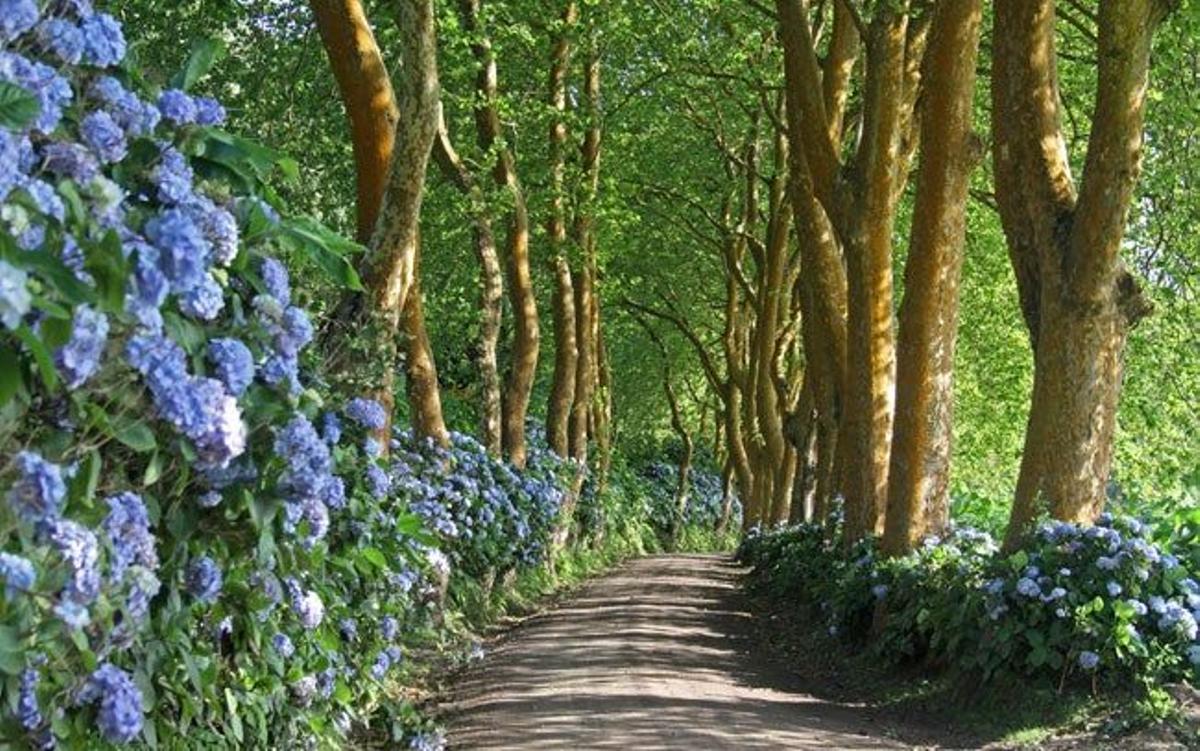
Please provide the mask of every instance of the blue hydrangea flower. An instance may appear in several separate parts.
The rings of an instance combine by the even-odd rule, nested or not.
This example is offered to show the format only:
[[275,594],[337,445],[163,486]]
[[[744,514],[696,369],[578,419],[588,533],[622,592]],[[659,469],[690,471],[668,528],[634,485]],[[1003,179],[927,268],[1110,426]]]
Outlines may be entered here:
[[226,112],[224,107],[215,99],[208,97],[196,97],[194,101],[196,109],[196,122],[201,125],[208,126],[214,126],[222,124],[226,118]]
[[78,698],[79,703],[100,703],[96,720],[104,739],[114,743],[128,743],[140,734],[144,722],[142,694],[128,673],[108,663],[103,663],[91,676]]
[[1085,650],[1080,653],[1078,657],[1078,663],[1081,668],[1090,671],[1095,669],[1100,664],[1100,658],[1098,654],[1094,652]]
[[[36,730],[43,722],[43,717],[40,710],[37,694],[38,686],[40,682],[40,674],[38,670],[31,668],[26,668],[21,674],[18,695],[17,716],[19,724],[27,731]],[[1,6],[4,0],[0,0]]]
[[95,157],[88,149],[81,145],[73,143],[56,143],[47,144],[41,150],[43,160],[42,165],[45,170],[60,177],[70,178],[81,184],[90,182],[98,173],[99,165]]
[[391,665],[390,657],[386,651],[381,651],[376,657],[376,659],[370,670],[371,676],[376,680],[381,680],[386,676],[387,672]]
[[391,479],[385,471],[376,465],[370,465],[366,471],[366,480],[368,485],[368,489],[372,496],[378,499],[384,498],[390,493],[391,487]]
[[274,446],[274,453],[285,461],[287,467],[281,478],[281,484],[285,490],[298,497],[319,497],[332,468],[332,459],[328,448],[320,438],[315,429],[306,417],[298,414],[277,433]]
[[1016,591],[1023,596],[1032,598],[1040,596],[1041,592],[1040,586],[1032,579],[1023,576],[1017,583]]
[[409,740],[409,747],[410,751],[445,751],[446,746],[445,737],[441,731],[430,731],[416,734]]
[[25,172],[20,163],[22,140],[16,135],[5,129],[0,128],[0,201],[6,199],[11,191],[25,179]]
[[160,201],[169,205],[183,204],[192,197],[194,174],[187,158],[172,146],[165,146],[162,151],[160,160],[153,173],[153,180],[157,188],[157,194]]
[[211,321],[216,319],[225,307],[224,291],[211,273],[205,273],[198,284],[185,292],[179,301],[180,310],[190,317],[203,321]]
[[156,541],[151,531],[148,513],[142,498],[135,493],[125,492],[106,499],[109,511],[103,523],[103,529],[112,552],[110,563],[110,575],[114,581],[122,581],[129,566],[137,565],[150,569],[157,568],[158,560],[155,548]]
[[382,445],[376,438],[369,436],[363,440],[363,452],[370,458],[379,458],[382,454]]
[[205,212],[202,223],[203,230],[213,249],[213,262],[222,266],[228,266],[236,257],[240,248],[239,241],[239,231],[236,218],[226,209],[214,206]]
[[32,590],[36,580],[36,572],[31,562],[26,558],[13,554],[0,552],[0,579],[4,584],[4,595],[6,600],[12,601],[18,592],[28,592]]
[[63,62],[69,64],[77,64],[81,61],[84,50],[84,36],[82,30],[74,24],[61,18],[50,18],[43,21],[37,28],[37,37],[40,44],[54,54]]
[[378,401],[367,398],[360,397],[352,400],[346,407],[345,411],[347,416],[368,430],[380,430],[385,426],[387,419],[386,411]]
[[32,29],[39,19],[39,12],[37,4],[32,0],[0,0],[0,40],[6,43],[14,40],[19,36]]
[[269,385],[285,389],[288,393],[295,395],[299,393],[301,389],[299,378],[299,363],[296,355],[272,355],[264,363],[261,369],[262,379]]
[[207,556],[201,556],[190,563],[186,571],[185,582],[186,590],[201,603],[208,604],[215,602],[220,593],[222,585],[222,574],[220,568],[213,559]]
[[274,649],[283,659],[288,659],[293,656],[295,649],[292,640],[285,634],[281,633],[277,633],[273,635],[271,642]]
[[209,263],[211,247],[201,230],[185,211],[178,209],[166,209],[147,222],[145,229],[146,236],[161,253],[160,262],[161,269],[170,282],[172,290],[178,293],[185,292],[202,283]]
[[321,422],[321,437],[328,445],[335,446],[340,442],[342,431],[341,421],[335,412],[327,412],[322,415]]
[[117,65],[125,56],[127,47],[122,28],[118,21],[107,13],[98,13],[82,20],[81,27],[85,42],[84,59],[89,64],[103,68]]
[[339,636],[345,641],[352,643],[358,640],[358,622],[351,618],[341,618],[338,623]]
[[288,273],[285,267],[276,259],[268,257],[263,260],[260,271],[261,276],[267,293],[276,299],[281,306],[290,305],[290,285]]
[[1106,585],[1106,589],[1110,597],[1118,597],[1124,590],[1118,582],[1109,580]]
[[321,624],[324,616],[324,605],[320,597],[315,591],[302,589],[297,582],[289,579],[286,583],[290,593],[293,612],[298,616],[303,627],[307,630],[313,630]]
[[31,179],[22,186],[32,199],[39,212],[45,216],[52,217],[61,223],[65,220],[66,212],[65,205],[54,186],[41,179]]
[[81,630],[91,623],[89,610],[85,605],[69,600],[62,600],[53,607],[54,614],[69,628],[75,630]]
[[150,134],[161,120],[161,114],[156,106],[140,99],[136,95],[129,91],[116,79],[110,76],[101,76],[94,81],[88,90],[89,96],[101,103],[128,135],[134,137]]
[[66,386],[70,389],[79,388],[93,375],[100,363],[109,330],[107,316],[83,304],[77,308],[73,317],[71,334],[67,343],[56,352],[56,363],[65,377]]
[[188,125],[196,122],[197,114],[196,104],[191,96],[178,89],[170,89],[163,92],[158,99],[158,107],[164,118],[173,122],[177,125]]
[[19,327],[23,318],[31,310],[32,296],[27,287],[28,277],[26,272],[13,266],[5,261],[0,260],[0,321],[6,328],[13,330]]
[[99,548],[96,536],[90,529],[69,519],[59,518],[49,524],[47,537],[50,543],[69,570],[67,584],[62,593],[63,598],[82,605],[88,605],[98,597],[100,589]]
[[17,516],[28,523],[35,524],[55,519],[60,515],[66,492],[66,487],[61,467],[45,460],[41,455],[23,450],[15,456],[15,463],[20,476],[7,495],[8,503]]
[[13,53],[0,52],[0,79],[17,85],[33,93],[38,98],[39,112],[31,126],[32,130],[48,135],[59,125],[65,108],[73,100],[73,91],[69,82],[57,73],[54,68]]
[[380,630],[381,636],[384,641],[392,641],[398,636],[399,630],[399,622],[395,617],[389,616],[385,616],[380,622]]
[[206,355],[215,368],[217,377],[234,396],[241,395],[253,380],[255,372],[253,355],[247,346],[236,338],[221,338],[209,341]]

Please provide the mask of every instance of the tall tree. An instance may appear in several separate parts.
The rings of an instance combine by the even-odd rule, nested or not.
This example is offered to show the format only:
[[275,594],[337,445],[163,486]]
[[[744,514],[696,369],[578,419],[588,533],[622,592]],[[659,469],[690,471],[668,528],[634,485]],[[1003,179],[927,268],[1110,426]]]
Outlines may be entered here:
[[945,0],[936,9],[924,66],[925,95],[921,113],[921,158],[905,276],[905,293],[899,316],[896,416],[888,482],[888,504],[882,545],[884,552],[895,556],[911,551],[927,534],[942,532],[949,520],[949,474],[951,454],[954,355],[958,321],[958,291],[963,258],[967,197],[971,171],[982,157],[982,144],[972,132],[975,75],[982,13],[982,0]]
[[996,6],[993,33],[993,162],[999,208],[1034,353],[1034,386],[1019,477],[1005,545],[1014,548],[1043,509],[1059,519],[1090,523],[1102,511],[1110,470],[1123,355],[1128,332],[1150,309],[1119,253],[1139,169],[1152,37],[1174,4],[1165,0],[1100,0],[1096,18],[1098,68],[1095,105],[1081,184],[1077,193],[1062,129],[1055,35],[1055,0],[1013,0]]
[[[427,165],[438,129],[440,100],[433,0],[401,0],[396,6],[402,64],[396,81],[389,81],[367,19],[358,0],[313,0],[313,7],[351,120],[360,197],[359,227],[364,236],[374,214],[377,218],[371,231],[368,252],[362,262],[373,348],[379,356],[373,394],[385,407],[389,419],[380,432],[381,443],[388,446],[394,402],[398,334],[428,340],[421,314],[402,320],[415,279],[420,240],[419,227]],[[441,424],[440,402],[424,398],[413,404],[413,409],[438,409],[438,415],[424,415],[419,424],[431,426]],[[362,314],[355,303],[341,306],[342,325],[355,326]],[[388,175],[382,195],[379,191],[379,174]],[[418,388],[423,393],[437,389],[436,382]],[[436,372],[426,369],[416,375],[420,378]],[[390,129],[392,113],[397,113],[394,129]]]

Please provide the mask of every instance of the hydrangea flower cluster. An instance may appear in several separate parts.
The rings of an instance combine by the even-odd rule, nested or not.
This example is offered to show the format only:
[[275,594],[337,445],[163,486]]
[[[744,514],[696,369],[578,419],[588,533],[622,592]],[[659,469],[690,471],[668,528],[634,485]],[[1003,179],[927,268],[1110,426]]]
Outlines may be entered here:
[[[972,530],[953,530],[943,539],[933,539],[906,558],[882,560],[875,557],[872,540],[861,543],[847,555],[821,527],[804,525],[762,533],[746,542],[741,555],[756,566],[756,586],[818,606],[832,630],[843,638],[862,639],[872,632],[876,609],[882,605],[888,613],[882,634],[874,634],[874,648],[887,660],[934,653],[939,659],[985,675],[1108,671],[1162,681],[1200,677],[1200,581],[1185,561],[1196,560],[1193,547],[1167,551],[1153,540],[1151,527],[1136,519],[1105,514],[1092,527],[1057,521],[1043,523],[1021,551],[1003,556],[988,534]],[[1195,546],[1194,539],[1176,544]]]
[[[120,23],[85,0],[0,0],[0,81],[20,89],[37,104],[35,116],[17,128],[0,127],[0,338],[20,358],[21,389],[10,406],[25,422],[0,471],[0,580],[4,625],[34,635],[20,679],[0,691],[31,746],[52,747],[58,735],[86,724],[114,744],[147,738],[150,711],[159,736],[180,716],[227,717],[233,704],[262,723],[276,745],[303,747],[314,739],[335,746],[387,683],[401,674],[403,635],[431,623],[451,567],[469,573],[534,564],[543,560],[565,488],[561,464],[543,447],[533,450],[527,471],[518,473],[462,435],[447,449],[420,442],[401,429],[388,447],[375,434],[389,421],[383,406],[363,397],[342,404],[301,366],[315,329],[276,251],[288,248],[295,220],[280,217],[259,195],[272,195],[236,160],[233,136],[217,129],[226,116],[219,102],[177,88],[149,92],[125,55],[128,46]],[[205,664],[203,686],[142,693],[141,689],[189,673]]]

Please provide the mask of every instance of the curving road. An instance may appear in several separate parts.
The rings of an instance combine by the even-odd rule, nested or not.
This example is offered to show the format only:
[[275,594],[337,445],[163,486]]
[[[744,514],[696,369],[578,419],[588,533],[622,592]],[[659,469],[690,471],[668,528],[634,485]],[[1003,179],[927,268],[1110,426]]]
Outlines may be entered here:
[[442,716],[449,728],[450,749],[616,749],[709,751],[719,749],[889,749],[909,747],[886,736],[868,708],[829,702],[788,689],[793,683],[787,672],[758,657],[752,650],[752,622],[737,586],[741,570],[726,557],[673,555],[638,559],[587,585],[556,608],[532,619],[490,645],[488,656],[460,679]]

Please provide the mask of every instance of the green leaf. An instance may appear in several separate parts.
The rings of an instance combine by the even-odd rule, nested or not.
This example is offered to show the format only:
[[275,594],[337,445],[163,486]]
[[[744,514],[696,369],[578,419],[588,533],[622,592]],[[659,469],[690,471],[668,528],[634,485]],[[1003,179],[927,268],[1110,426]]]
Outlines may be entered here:
[[40,107],[37,97],[22,87],[6,81],[0,81],[0,126],[16,131],[22,130],[31,123],[39,115]]
[[[34,358],[47,391],[54,392],[58,385],[58,375],[49,350],[41,340],[28,326],[23,324],[15,331],[18,337],[29,350]],[[40,254],[28,254],[32,255],[42,255]]]
[[153,431],[146,423],[136,420],[123,420],[115,423],[112,434],[119,442],[140,453],[148,453],[156,450],[157,444]]
[[364,289],[360,278],[348,256],[365,252],[365,248],[336,234],[309,217],[301,217],[281,223],[284,238],[293,247],[302,252],[325,272],[332,281],[351,290],[360,291]]
[[366,547],[360,551],[363,558],[378,568],[383,569],[387,568],[387,559],[381,551],[373,547]]
[[23,385],[20,364],[17,352],[10,347],[0,344],[0,407],[6,405],[21,389]]
[[161,476],[163,462],[161,453],[156,451],[149,462],[143,475],[142,482],[142,487],[148,487],[156,483]]
[[173,76],[170,83],[173,87],[185,90],[189,89],[209,72],[217,62],[224,58],[228,49],[224,42],[215,38],[197,39],[192,46],[190,55],[183,68]]
[[0,626],[0,670],[10,675],[19,674],[25,665],[25,652],[20,643],[19,632],[13,626]]

